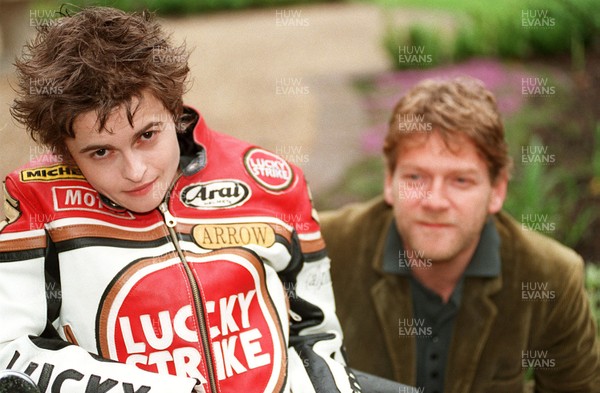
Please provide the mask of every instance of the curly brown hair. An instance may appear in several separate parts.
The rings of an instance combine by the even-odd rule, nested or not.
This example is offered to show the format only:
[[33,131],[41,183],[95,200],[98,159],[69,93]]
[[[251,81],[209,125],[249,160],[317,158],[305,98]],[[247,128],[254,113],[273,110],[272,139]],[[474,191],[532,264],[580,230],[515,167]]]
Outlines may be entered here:
[[491,180],[495,181],[500,173],[510,174],[512,164],[504,134],[504,127],[493,95],[480,80],[469,77],[458,77],[450,80],[437,80],[429,79],[420,82],[402,97],[395,107],[389,123],[389,129],[385,139],[383,148],[388,170],[393,173],[400,149],[410,140],[415,140],[414,135],[425,136],[437,131],[448,146],[460,136],[465,136],[474,143],[479,154],[486,162]]
[[188,54],[184,45],[174,47],[153,15],[147,11],[129,14],[117,9],[102,7],[89,7],[70,15],[68,11],[59,11],[60,17],[49,23],[38,26],[36,37],[24,47],[22,57],[15,62],[18,80],[17,96],[11,109],[12,116],[26,127],[32,138],[57,153],[69,157],[64,141],[68,137],[74,137],[73,122],[78,115],[93,110],[98,114],[98,130],[103,130],[108,117],[115,108],[124,106],[131,125],[135,111],[131,104],[133,97],[140,98],[142,90],[148,91],[157,97],[173,116],[174,121],[178,126],[183,110],[183,95],[186,89],[188,72]]

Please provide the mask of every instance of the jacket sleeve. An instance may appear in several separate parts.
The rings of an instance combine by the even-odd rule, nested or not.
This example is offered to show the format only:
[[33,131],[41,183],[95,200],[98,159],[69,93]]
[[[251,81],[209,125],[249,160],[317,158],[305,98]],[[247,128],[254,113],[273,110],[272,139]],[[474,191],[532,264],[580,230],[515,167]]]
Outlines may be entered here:
[[79,347],[62,340],[48,321],[47,314],[47,299],[54,296],[47,296],[45,270],[47,239],[44,223],[52,219],[52,212],[42,212],[35,197],[21,191],[18,187],[18,181],[9,176],[4,183],[4,208],[6,219],[0,223],[0,313],[2,320],[0,324],[0,370],[9,369],[25,373],[35,381],[43,392],[84,392],[97,393],[109,391],[138,393],[153,392],[192,392],[196,384],[194,379],[155,374],[138,369],[134,366],[108,361],[91,354]]
[[361,388],[354,375],[346,365],[341,327],[335,312],[335,303],[330,274],[330,260],[327,256],[317,219],[306,184],[302,177],[303,196],[295,199],[294,204],[296,211],[288,216],[290,225],[295,228],[292,239],[292,260],[288,267],[279,274],[287,291],[290,305],[290,346],[288,358],[291,390],[295,392],[307,393],[318,392],[360,392]]
[[572,258],[561,275],[561,281],[552,292],[556,299],[556,305],[552,308],[544,325],[539,327],[543,332],[535,346],[542,349],[537,352],[550,367],[535,368],[535,381],[536,391],[543,392],[600,392],[600,342],[597,337],[598,331],[591,313],[589,301],[584,288],[584,265],[581,259],[576,260]]

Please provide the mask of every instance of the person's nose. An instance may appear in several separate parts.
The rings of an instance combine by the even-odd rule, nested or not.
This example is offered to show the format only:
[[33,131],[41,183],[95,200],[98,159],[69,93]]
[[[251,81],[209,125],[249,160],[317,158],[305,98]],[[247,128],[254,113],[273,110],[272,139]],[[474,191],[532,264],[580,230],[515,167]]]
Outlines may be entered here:
[[427,189],[426,194],[422,200],[422,206],[429,209],[434,210],[442,210],[448,208],[450,204],[445,183],[443,178],[434,178]]
[[123,170],[122,170],[124,178],[132,182],[137,183],[141,182],[144,178],[145,173],[147,169],[147,165],[143,155],[132,151],[123,153]]

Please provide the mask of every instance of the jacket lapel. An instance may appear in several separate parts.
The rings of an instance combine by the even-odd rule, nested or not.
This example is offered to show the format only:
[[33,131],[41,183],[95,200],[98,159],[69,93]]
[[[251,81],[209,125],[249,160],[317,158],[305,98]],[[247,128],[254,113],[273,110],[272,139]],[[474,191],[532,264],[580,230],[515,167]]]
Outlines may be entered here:
[[493,324],[498,312],[497,307],[491,296],[498,292],[502,286],[502,277],[492,278],[466,277],[464,285],[461,306],[455,322],[454,331],[446,371],[446,393],[460,393],[470,391],[474,379],[484,346],[488,339]]
[[371,294],[385,342],[388,354],[392,362],[394,377],[401,383],[412,385],[416,384],[416,342],[413,336],[399,336],[399,322],[401,318],[412,318],[412,298],[410,292],[410,287],[408,279],[404,277],[388,274],[383,271],[383,259],[385,240],[393,218],[392,209],[386,209],[383,213],[379,232],[373,232],[376,236],[377,242],[375,246],[372,258],[372,268],[382,277],[371,287]]
[[399,322],[401,318],[407,319],[412,317],[412,302],[409,282],[406,278],[397,276],[386,275],[377,282],[372,288],[371,293],[384,337],[393,368],[395,378],[399,381],[405,384],[412,385],[416,384],[416,344],[414,336],[400,336],[399,331]]

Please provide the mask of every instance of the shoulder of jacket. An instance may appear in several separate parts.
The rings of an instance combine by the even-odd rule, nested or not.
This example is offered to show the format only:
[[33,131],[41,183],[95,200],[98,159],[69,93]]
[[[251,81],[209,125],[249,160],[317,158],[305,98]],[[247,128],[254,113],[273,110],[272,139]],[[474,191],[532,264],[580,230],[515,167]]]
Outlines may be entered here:
[[83,184],[88,184],[78,167],[64,162],[52,155],[45,155],[37,158],[10,173],[7,178],[12,180],[17,187],[21,190],[31,189],[40,191],[45,189],[49,189],[55,186],[63,184],[72,184],[73,181]]
[[550,237],[527,228],[506,212],[501,212],[495,215],[496,226],[500,235],[502,244],[501,247],[504,254],[509,258],[517,259],[531,268],[537,270],[541,273],[546,272],[559,275],[569,271],[583,269],[583,258],[573,250]]
[[365,202],[352,203],[335,210],[326,210],[319,213],[321,227],[324,232],[331,231],[347,231],[353,233],[360,230],[371,232],[375,232],[390,219],[393,214],[391,207],[384,201],[382,196],[378,196]]

